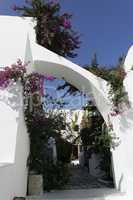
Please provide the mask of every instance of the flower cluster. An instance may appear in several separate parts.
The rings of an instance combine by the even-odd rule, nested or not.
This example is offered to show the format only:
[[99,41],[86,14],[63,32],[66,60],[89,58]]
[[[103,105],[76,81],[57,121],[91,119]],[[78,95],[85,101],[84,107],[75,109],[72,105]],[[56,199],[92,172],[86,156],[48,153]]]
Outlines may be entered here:
[[8,66],[4,68],[0,71],[0,88],[2,89],[6,89],[4,88],[8,87],[9,84],[11,80],[16,82],[16,81],[20,80],[21,81],[23,80],[26,73],[26,68],[27,64],[23,64],[21,60],[19,58],[17,62],[17,63],[11,65],[10,67]]
[[71,15],[68,13],[63,13],[65,14],[61,15],[59,19],[60,19],[60,22],[62,26],[66,29],[70,29],[71,28],[71,24],[70,20],[72,16],[73,15]]
[[26,94],[30,94],[29,95],[34,93],[35,92],[41,91],[40,92],[40,94],[43,98],[44,94],[44,80],[48,80],[53,81],[54,79],[54,77],[49,75],[42,75],[38,73],[33,73],[29,75],[28,75],[25,82],[25,90]]
[[19,7],[15,5],[11,6],[14,11],[18,11],[23,15],[21,16],[26,16],[35,18],[37,20],[37,24],[35,28],[36,32],[36,37],[38,44],[39,44],[48,49],[64,57],[75,57],[78,55],[73,51],[78,48],[79,48],[80,43],[79,38],[79,34],[72,29],[71,21],[72,15],[68,13],[60,14],[60,4],[56,1],[28,0],[29,1],[25,1],[26,5],[21,7]]
[[110,112],[110,114],[113,118],[114,117],[119,115],[123,113],[123,111],[118,110],[120,109],[115,108],[114,107],[112,112]]
[[4,68],[0,71],[0,88],[3,89],[4,89],[8,87],[11,81],[18,82],[16,81],[21,81],[24,87],[25,94],[28,95],[28,94],[30,95],[35,92],[38,91],[39,91],[40,95],[43,96],[44,96],[44,80],[50,80],[50,81],[54,80],[54,77],[49,75],[42,75],[38,73],[33,73],[29,75],[27,75],[27,71],[26,68],[28,64],[29,63],[23,64],[22,62],[19,58],[16,63],[11,65],[10,67],[8,66]]
[[35,92],[37,91],[41,91],[40,92],[42,96],[44,95],[43,90],[43,86],[44,76],[37,73],[33,73],[29,75],[28,75],[25,82],[25,92],[28,96],[28,94],[30,95]]

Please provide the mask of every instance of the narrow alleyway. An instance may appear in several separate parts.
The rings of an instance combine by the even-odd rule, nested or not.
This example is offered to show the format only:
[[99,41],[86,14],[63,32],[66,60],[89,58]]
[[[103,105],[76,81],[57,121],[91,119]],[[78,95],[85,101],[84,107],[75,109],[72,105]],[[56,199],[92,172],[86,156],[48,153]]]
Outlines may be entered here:
[[90,175],[89,174],[86,167],[81,167],[78,165],[71,165],[70,170],[70,177],[69,181],[65,187],[64,189],[70,190],[81,189],[85,189],[100,188],[104,188],[106,187],[113,188],[113,184],[111,183],[104,183],[100,181],[101,180]]

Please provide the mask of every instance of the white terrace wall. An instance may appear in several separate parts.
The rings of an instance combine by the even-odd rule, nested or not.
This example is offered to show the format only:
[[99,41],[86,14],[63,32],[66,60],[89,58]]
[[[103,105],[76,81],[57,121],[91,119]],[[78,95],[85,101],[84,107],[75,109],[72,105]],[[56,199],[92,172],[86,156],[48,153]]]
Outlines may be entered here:
[[22,88],[20,84],[18,83],[17,85],[13,85],[8,88],[5,92],[1,90],[0,97],[1,97],[0,102],[0,133],[1,137],[0,142],[0,199],[3,200],[13,200],[13,197],[18,196],[24,196],[26,192],[27,186],[27,168],[26,164],[29,151],[29,140],[25,124],[23,113],[22,94]]
[[[105,81],[88,72],[77,65],[36,44],[35,39],[35,35],[31,19],[28,18],[24,19],[19,17],[1,16],[0,21],[1,28],[0,29],[0,66],[3,67],[11,64],[19,58],[24,61],[29,61],[31,62],[28,69],[29,73],[32,72],[48,73],[60,78],[63,78],[79,89],[85,91],[93,100],[107,123],[108,119],[108,114],[110,111],[110,105],[108,101],[108,89]],[[17,85],[15,91],[15,95],[10,86],[5,92],[0,92],[0,165],[1,163],[0,172],[0,200],[11,200],[15,196],[26,196],[26,191],[27,177],[26,162],[29,150],[28,137],[24,121],[21,91],[21,86]],[[116,184],[116,188],[126,191],[133,187],[133,158],[132,154],[133,148],[133,117],[132,108],[122,115],[111,119],[113,123],[116,135],[120,137],[121,143],[117,149],[113,153],[113,157],[114,179]],[[128,74],[124,84],[129,91],[130,102],[133,102],[131,87],[132,81],[132,72],[130,69],[132,64],[131,57],[133,56],[128,56],[126,62]],[[132,50],[128,54],[133,55]],[[20,99],[14,98],[18,95]]]
[[[23,114],[23,105],[22,88],[19,83],[16,85],[12,85],[5,91],[0,91],[0,200],[12,200],[16,196],[25,196],[27,188],[27,169],[26,164],[29,151],[29,143],[27,131],[25,125]],[[15,62],[18,57],[23,60],[25,59],[25,52],[27,36],[28,26],[26,28],[26,23],[20,18],[12,18],[14,19],[9,21],[10,17],[0,17],[0,22],[1,26],[0,31],[0,54],[1,52],[0,61],[0,67],[6,66]]]

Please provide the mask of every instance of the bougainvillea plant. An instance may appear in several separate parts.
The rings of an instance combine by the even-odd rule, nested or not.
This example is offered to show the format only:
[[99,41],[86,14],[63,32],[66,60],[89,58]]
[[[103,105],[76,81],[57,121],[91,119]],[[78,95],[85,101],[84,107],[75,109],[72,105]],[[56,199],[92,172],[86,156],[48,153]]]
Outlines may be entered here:
[[78,48],[79,48],[80,43],[79,38],[79,34],[73,30],[71,22],[72,15],[68,13],[61,13],[61,9],[60,5],[57,1],[37,0],[25,0],[25,5],[21,7],[14,5],[13,4],[12,9],[19,12],[23,16],[27,17],[32,17],[36,20],[36,24],[35,28],[36,32],[36,39],[38,43],[39,44],[48,49],[64,57],[74,57],[78,55],[73,51]]
[[21,81],[23,83],[24,80],[26,75],[26,65],[27,67],[28,63],[27,64],[23,64],[19,58],[17,62],[17,63],[10,65],[12,66],[7,66],[3,68],[2,69],[0,72],[0,89],[4,89],[8,87],[11,81],[18,82],[16,81]]
[[9,85],[11,81],[15,82],[20,81],[22,84],[24,88],[24,92],[28,95],[28,94],[32,94],[37,91],[39,91],[40,95],[43,96],[44,96],[44,80],[54,80],[54,77],[49,75],[42,75],[38,73],[32,73],[29,75],[28,76],[26,68],[28,65],[28,63],[23,63],[19,58],[16,63],[12,64],[11,66],[7,66],[3,68],[0,71],[0,89],[6,89]]
[[109,97],[111,104],[112,102],[112,107],[110,112],[110,116],[114,117],[121,114],[130,107],[130,104],[127,93],[125,90],[124,84],[124,80],[126,76],[126,73],[123,67],[123,65],[120,65],[116,67],[107,68],[96,66],[98,67],[89,67],[86,69],[98,76],[102,78],[108,82],[109,90],[108,95],[108,99]]
[[[27,126],[27,130],[29,135],[30,141],[30,153],[27,162],[29,169],[29,173],[31,169],[38,174],[38,173],[43,175],[44,183],[44,190],[56,189],[61,187],[65,184],[69,177],[67,163],[70,159],[71,153],[71,144],[68,142],[62,139],[61,134],[62,126],[63,128],[66,126],[66,122],[64,113],[58,112],[53,110],[48,112],[47,108],[44,110],[42,106],[42,100],[37,98],[45,96],[44,89],[44,80],[50,80],[50,81],[54,80],[54,77],[49,75],[43,75],[36,73],[27,74],[27,70],[28,63],[24,64],[22,62],[19,58],[16,63],[10,66],[0,69],[0,89],[4,90],[8,87],[17,82],[21,82],[23,87],[24,114],[25,121]],[[47,141],[50,136],[53,136],[56,140],[58,160],[57,165],[54,165],[52,161],[48,156],[49,156],[47,149]],[[52,98],[48,98],[48,103],[50,103],[49,99],[53,102]],[[45,106],[47,103],[45,99]],[[38,99],[40,102],[37,102]]]
[[[109,87],[108,96],[112,105],[110,113],[110,115],[114,117],[120,114],[121,114],[130,107],[130,104],[127,93],[125,90],[124,85],[124,80],[126,76],[126,73],[123,67],[124,66],[110,67],[112,68],[106,67],[102,67],[98,65],[99,66],[86,66],[85,69],[89,71],[95,75],[107,81]],[[72,95],[75,95],[78,90],[76,88],[65,82],[64,84],[58,87],[59,91],[61,89],[66,89],[66,94],[68,93]]]

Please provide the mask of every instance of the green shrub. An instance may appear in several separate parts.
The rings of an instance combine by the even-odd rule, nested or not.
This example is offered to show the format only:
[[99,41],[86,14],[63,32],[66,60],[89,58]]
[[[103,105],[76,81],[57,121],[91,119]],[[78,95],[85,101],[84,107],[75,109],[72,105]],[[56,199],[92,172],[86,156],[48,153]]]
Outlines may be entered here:
[[50,162],[45,163],[43,171],[43,187],[44,191],[48,191],[48,192],[53,189],[62,189],[69,179],[70,173],[69,174],[69,169],[67,165],[68,164],[65,164],[61,162],[58,162],[55,166],[52,162],[48,161]]

